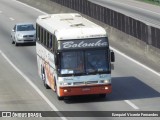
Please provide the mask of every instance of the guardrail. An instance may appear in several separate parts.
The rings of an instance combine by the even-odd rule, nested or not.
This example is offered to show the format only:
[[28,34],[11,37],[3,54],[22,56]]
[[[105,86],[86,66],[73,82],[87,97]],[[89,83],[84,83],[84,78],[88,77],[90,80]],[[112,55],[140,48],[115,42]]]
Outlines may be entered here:
[[151,45],[155,47],[160,49],[160,29],[155,27],[149,26],[143,22],[130,17],[123,14],[110,9],[99,5],[87,0],[52,0],[52,1],[57,3],[75,10],[79,12],[89,16],[93,18],[111,26],[117,29],[134,37],[144,42],[149,45]]
[[160,5],[160,0],[138,0],[141,1],[146,2],[158,5]]

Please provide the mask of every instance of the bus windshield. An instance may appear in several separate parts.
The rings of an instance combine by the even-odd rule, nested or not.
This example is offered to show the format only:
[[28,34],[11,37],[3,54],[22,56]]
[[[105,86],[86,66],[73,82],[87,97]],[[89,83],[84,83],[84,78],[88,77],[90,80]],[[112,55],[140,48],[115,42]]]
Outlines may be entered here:
[[107,51],[105,50],[94,50],[90,51],[92,50],[88,50],[84,51],[80,51],[66,52],[62,52],[61,55],[61,65],[60,74],[64,75],[65,74],[85,74],[98,73],[107,72],[109,69],[109,62],[107,62],[108,58],[107,57]]
[[73,74],[80,73],[84,73],[84,67],[83,52],[63,52],[61,55],[61,74]]
[[88,73],[93,73],[98,72],[96,73],[101,72],[107,72],[109,67],[108,68],[107,59],[106,51],[104,50],[98,50],[96,51],[86,51],[85,53],[85,57],[86,71]]

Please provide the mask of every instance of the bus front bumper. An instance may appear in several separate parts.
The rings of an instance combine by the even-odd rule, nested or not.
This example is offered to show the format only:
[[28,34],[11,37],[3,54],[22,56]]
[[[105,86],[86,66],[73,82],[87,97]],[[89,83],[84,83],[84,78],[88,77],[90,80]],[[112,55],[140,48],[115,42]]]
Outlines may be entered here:
[[108,85],[101,85],[87,86],[78,86],[74,87],[76,86],[68,87],[60,87],[59,89],[60,95],[61,97],[70,96],[85,95],[104,94],[108,94],[112,92],[112,87],[110,83],[110,85],[106,84]]

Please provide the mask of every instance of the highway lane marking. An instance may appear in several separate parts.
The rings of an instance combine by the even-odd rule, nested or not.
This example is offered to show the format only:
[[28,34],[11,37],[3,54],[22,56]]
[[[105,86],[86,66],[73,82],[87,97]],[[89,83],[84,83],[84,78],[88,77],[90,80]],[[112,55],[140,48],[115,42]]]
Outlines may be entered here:
[[[112,47],[110,47],[112,50],[124,57],[133,62],[147,70],[151,72],[160,77],[160,73],[159,73],[145,65],[130,57],[121,52],[116,49]],[[130,101],[128,100],[124,100],[124,102],[125,102],[135,109],[137,109],[135,110],[139,109],[137,106]]]
[[139,108],[134,104],[130,101],[128,100],[124,100],[125,102],[135,109],[138,110]]
[[[112,47],[110,48],[114,50],[114,51],[128,59],[137,64],[150,71],[160,77],[160,74],[154,70],[143,64],[128,56],[123,53]],[[23,3],[16,0],[13,0],[21,4],[23,4],[23,5],[31,8],[44,14],[48,14],[45,12],[41,11],[41,10],[28,5]],[[124,102],[125,102],[131,106],[131,107],[135,109],[139,109],[137,106],[130,101],[128,100],[124,100]]]
[[[119,4],[130,7],[130,8],[134,8],[145,11],[159,15],[160,15],[159,13],[149,10],[141,8],[134,6],[129,5],[126,3],[118,2],[118,4]],[[117,4],[117,2],[113,1],[111,2],[113,2]]]
[[112,49],[118,53],[119,54],[133,62],[137,64],[151,72],[160,77],[160,73],[159,73],[145,65],[130,57],[121,52],[116,49],[112,47],[110,48]]
[[59,110],[55,107],[56,106],[52,104],[52,103],[41,91],[27,76],[19,69],[15,66],[9,58],[0,50],[0,53],[11,66],[25,79],[34,89],[48,104],[52,109],[53,110],[59,115],[62,120],[68,120],[66,119],[68,118],[64,117],[63,116],[59,111],[58,113]]
[[23,5],[31,8],[43,14],[48,14],[45,12],[41,11],[41,10],[34,7],[28,5],[22,2],[15,0],[11,0],[13,1]]
[[11,17],[9,19],[12,21],[16,20],[15,19]]

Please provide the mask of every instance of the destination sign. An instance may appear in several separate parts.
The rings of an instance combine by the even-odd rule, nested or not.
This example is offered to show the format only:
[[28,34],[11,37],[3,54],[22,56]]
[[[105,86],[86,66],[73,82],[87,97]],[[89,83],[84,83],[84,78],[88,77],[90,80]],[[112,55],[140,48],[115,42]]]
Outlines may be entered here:
[[95,39],[91,39],[77,40],[69,40],[59,41],[60,43],[60,49],[73,49],[88,48],[95,48],[106,47],[110,44],[108,44],[108,39],[106,38],[97,38]]

